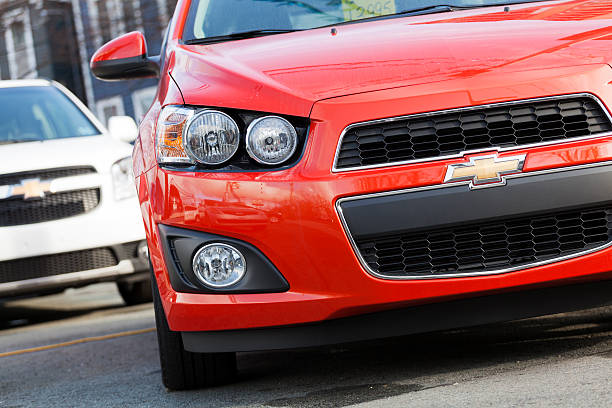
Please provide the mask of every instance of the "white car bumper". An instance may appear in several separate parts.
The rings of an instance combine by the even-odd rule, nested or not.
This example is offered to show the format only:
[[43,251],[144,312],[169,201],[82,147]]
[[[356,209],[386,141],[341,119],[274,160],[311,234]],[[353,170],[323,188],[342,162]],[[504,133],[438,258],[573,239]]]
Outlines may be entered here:
[[4,283],[0,283],[0,297],[7,296],[17,296],[32,293],[39,293],[60,288],[75,287],[91,283],[109,280],[117,280],[122,277],[138,272],[138,268],[142,268],[142,263],[136,262],[132,260],[122,260],[116,266],[49,276]]
[[0,228],[0,262],[10,260],[102,247],[141,240],[145,240],[145,235],[139,205],[135,198],[116,202],[112,202],[113,198],[104,193],[104,188],[99,206],[88,213],[58,220],[34,224]]
[[[4,227],[0,228],[0,297],[12,296],[82,285],[98,281],[117,280],[132,274],[149,270],[146,260],[138,256],[137,245],[145,240],[145,234],[138,202],[135,197],[119,201],[115,201],[110,177],[99,177],[100,201],[96,208],[83,214],[57,220],[39,223]],[[98,261],[103,254],[106,263]]]

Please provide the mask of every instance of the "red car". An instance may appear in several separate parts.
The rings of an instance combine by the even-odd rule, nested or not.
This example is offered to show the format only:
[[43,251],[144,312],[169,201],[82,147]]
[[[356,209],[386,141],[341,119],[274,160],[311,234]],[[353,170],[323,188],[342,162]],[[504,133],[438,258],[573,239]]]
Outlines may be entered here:
[[155,282],[154,292],[163,379],[169,389],[186,389],[229,381],[236,372],[235,352],[314,346],[468,326],[599,306],[612,302],[612,67],[612,2],[592,0],[511,2],[496,0],[454,0],[443,6],[428,0],[307,0],[301,1],[219,0],[181,0],[170,25],[161,57],[149,57],[143,35],[132,32],[105,45],[91,60],[95,76],[107,80],[160,76],[158,95],[142,124],[132,156]]

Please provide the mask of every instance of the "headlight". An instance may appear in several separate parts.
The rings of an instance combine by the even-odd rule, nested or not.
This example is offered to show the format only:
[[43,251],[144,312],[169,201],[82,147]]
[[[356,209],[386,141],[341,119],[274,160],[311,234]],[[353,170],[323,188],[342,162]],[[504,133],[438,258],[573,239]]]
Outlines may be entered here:
[[122,200],[136,196],[136,192],[131,156],[118,161],[111,166],[111,172],[113,181],[115,200]]
[[282,118],[274,116],[267,116],[253,121],[248,128],[247,132],[246,141],[247,151],[252,158],[260,163],[268,165],[273,165],[282,163],[288,160],[294,153],[297,147],[297,134],[295,128],[286,120]]
[[189,122],[186,130],[184,144],[187,155],[193,160],[206,165],[219,165],[229,160],[236,152],[239,146],[240,134],[239,129],[235,121],[228,115],[218,111],[206,110],[195,115]]
[[157,161],[162,167],[173,167],[197,169],[209,169],[213,171],[272,170],[274,166],[287,165],[296,156],[295,152],[304,146],[309,119],[296,117],[288,120],[278,116],[265,115],[254,112],[230,109],[226,112],[213,109],[173,105],[162,108],[157,123],[155,141]]

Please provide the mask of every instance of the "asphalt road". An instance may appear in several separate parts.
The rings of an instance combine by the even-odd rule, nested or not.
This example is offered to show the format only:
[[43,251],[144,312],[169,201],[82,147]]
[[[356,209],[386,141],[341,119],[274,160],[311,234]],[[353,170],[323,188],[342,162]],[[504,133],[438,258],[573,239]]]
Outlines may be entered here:
[[[239,354],[240,381],[236,384],[202,391],[167,393],[161,384],[152,305],[124,307],[113,285],[102,284],[47,297],[0,304],[0,407],[137,407],[160,406],[185,407],[236,407],[240,406],[295,407],[502,407],[518,406],[583,407],[612,407],[612,307],[483,327],[343,346],[284,352]],[[43,348],[35,352],[22,352],[35,347]]]

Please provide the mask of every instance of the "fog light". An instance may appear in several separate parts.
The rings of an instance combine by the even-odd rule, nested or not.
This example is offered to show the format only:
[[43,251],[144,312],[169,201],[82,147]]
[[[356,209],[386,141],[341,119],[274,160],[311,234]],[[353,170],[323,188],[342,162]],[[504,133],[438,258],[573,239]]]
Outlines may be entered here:
[[207,245],[199,249],[196,253],[193,259],[193,270],[196,276],[204,285],[216,288],[228,287],[235,284],[244,276],[246,269],[246,261],[243,255],[235,248],[226,244],[217,243]]

